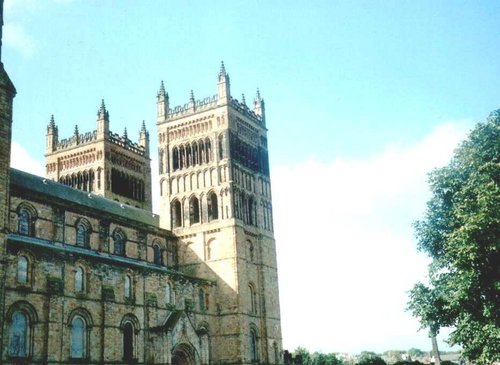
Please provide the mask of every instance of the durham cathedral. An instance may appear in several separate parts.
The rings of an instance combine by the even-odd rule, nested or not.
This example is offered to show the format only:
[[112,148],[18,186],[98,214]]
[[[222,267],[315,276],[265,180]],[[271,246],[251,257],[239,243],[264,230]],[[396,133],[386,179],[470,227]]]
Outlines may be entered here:
[[[43,178],[10,167],[12,111],[16,89],[0,62],[0,364],[162,364],[185,365],[232,364],[283,364],[275,241],[274,241],[266,122],[264,101],[258,92],[251,106],[231,96],[229,76],[223,63],[218,73],[215,95],[199,100],[192,95],[184,106],[171,106],[165,86],[161,83],[156,99],[158,159],[159,181],[151,181],[150,135],[143,122],[137,141],[132,141],[127,132],[120,134],[113,132],[110,114],[103,100],[99,106],[94,130],[81,132],[76,127],[72,136],[59,136],[56,117],[47,118],[46,141],[46,174]],[[160,216],[152,212],[152,184],[159,184]]]

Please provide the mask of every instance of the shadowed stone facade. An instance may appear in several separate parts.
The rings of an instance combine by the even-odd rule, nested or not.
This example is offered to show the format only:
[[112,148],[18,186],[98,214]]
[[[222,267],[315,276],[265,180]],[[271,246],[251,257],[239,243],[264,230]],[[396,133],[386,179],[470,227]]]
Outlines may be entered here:
[[59,140],[56,123],[52,117],[47,128],[46,178],[9,168],[13,101],[16,91],[0,63],[0,290],[0,363],[8,364],[282,364],[282,352],[275,243],[273,232],[264,102],[258,93],[251,108],[231,96],[229,77],[223,64],[218,76],[218,93],[214,96],[196,102],[193,93],[187,105],[169,108],[169,98],[162,83],[157,99],[161,216],[151,213],[151,175],[149,169],[149,135],[143,124],[137,144],[132,143],[126,134],[119,136],[109,131],[109,114],[103,102],[98,112],[96,131]]

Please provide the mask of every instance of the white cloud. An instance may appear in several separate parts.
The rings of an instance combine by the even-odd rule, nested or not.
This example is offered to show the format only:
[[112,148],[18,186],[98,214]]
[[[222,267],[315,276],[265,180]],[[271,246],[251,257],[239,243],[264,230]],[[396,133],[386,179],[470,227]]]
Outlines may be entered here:
[[371,158],[363,160],[337,160],[327,163],[310,160],[291,166],[273,167],[273,201],[279,265],[281,306],[284,346],[290,350],[300,345],[312,350],[357,352],[363,350],[383,351],[392,348],[408,349],[413,346],[431,348],[425,331],[417,332],[419,325],[405,310],[407,299],[406,291],[426,275],[428,259],[416,251],[411,223],[422,216],[428,196],[427,173],[436,167],[446,164],[459,141],[465,137],[467,123],[448,123],[438,127],[428,136],[412,146],[393,145]]
[[44,167],[43,169],[44,164],[40,161],[32,157],[27,151],[27,150],[18,143],[13,140],[11,147],[11,167],[31,173],[40,176],[45,176]]
[[3,36],[4,38],[3,43],[6,47],[10,47],[16,50],[21,53],[24,57],[28,58],[32,57],[36,49],[35,42],[33,38],[25,29],[22,25],[15,23],[6,23],[4,27],[4,31]]

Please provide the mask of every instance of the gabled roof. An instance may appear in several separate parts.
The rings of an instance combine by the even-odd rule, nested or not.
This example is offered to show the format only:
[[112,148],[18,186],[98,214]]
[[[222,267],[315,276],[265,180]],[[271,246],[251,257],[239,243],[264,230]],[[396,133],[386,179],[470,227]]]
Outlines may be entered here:
[[55,204],[62,203],[66,206],[79,211],[84,210],[90,215],[93,215],[105,213],[119,219],[124,219],[133,223],[159,228],[159,215],[121,203],[90,193],[79,190],[30,173],[11,168],[10,171],[10,181],[11,189],[21,190],[27,192],[27,195],[36,200],[48,200]]

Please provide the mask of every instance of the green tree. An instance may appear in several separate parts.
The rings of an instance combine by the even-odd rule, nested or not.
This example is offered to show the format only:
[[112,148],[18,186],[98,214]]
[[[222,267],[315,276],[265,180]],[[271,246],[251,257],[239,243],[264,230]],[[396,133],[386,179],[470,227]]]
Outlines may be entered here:
[[466,140],[459,146],[449,164],[432,172],[429,179],[432,195],[427,204],[427,210],[423,219],[414,224],[419,248],[433,259],[429,267],[429,281],[427,285],[418,282],[410,292],[408,308],[419,318],[422,326],[428,328],[431,336],[437,334],[440,328],[446,326],[455,327],[449,338],[449,343],[462,345],[465,357],[482,364],[500,360],[500,278],[500,128],[500,109],[490,114],[486,121],[477,125]]
[[302,347],[297,347],[293,353],[296,363],[298,363],[301,365],[312,365],[312,359],[311,355],[308,351],[308,350]]
[[343,364],[342,360],[338,359],[336,355],[332,353],[326,354],[315,352],[312,356],[312,361],[314,365],[341,365]]
[[422,350],[415,348],[410,348],[408,351],[408,355],[413,359],[416,357],[421,357],[425,354]]
[[386,365],[386,363],[381,357],[374,353],[373,352],[363,351],[359,356],[356,365]]

